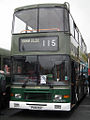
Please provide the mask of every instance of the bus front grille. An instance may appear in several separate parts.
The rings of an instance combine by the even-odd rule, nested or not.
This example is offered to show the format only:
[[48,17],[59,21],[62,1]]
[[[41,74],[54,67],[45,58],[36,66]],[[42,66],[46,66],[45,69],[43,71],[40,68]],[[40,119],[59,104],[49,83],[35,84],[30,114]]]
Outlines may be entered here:
[[36,101],[39,100],[37,101],[42,100],[51,100],[52,96],[52,94],[50,93],[25,93],[24,95],[24,99],[29,100],[33,101],[31,100]]

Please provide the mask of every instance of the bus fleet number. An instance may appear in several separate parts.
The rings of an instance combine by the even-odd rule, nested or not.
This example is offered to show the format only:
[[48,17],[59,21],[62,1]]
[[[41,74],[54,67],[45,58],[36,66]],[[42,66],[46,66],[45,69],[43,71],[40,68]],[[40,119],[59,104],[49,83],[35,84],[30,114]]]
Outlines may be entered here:
[[43,40],[43,47],[47,46],[50,47],[50,46],[55,47],[56,45],[56,40]]

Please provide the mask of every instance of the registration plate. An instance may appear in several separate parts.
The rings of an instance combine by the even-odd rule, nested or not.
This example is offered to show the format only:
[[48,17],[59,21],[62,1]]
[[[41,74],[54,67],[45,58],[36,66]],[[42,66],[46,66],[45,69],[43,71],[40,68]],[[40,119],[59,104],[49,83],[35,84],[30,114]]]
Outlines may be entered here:
[[30,109],[35,110],[41,110],[43,108],[40,106],[30,106]]

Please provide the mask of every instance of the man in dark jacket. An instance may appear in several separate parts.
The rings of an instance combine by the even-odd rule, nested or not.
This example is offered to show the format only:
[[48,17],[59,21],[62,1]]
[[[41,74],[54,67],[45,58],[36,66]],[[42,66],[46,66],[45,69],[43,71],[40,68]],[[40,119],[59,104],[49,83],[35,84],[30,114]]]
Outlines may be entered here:
[[89,96],[90,94],[90,75],[88,76],[89,88]]
[[0,115],[4,115],[1,113],[2,102],[4,95],[5,97],[6,91],[6,83],[4,71],[0,70]]

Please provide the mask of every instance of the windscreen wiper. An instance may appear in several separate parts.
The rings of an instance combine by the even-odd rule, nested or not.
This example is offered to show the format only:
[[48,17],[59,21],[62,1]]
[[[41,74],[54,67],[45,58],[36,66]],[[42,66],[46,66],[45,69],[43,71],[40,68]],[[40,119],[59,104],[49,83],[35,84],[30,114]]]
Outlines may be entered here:
[[22,86],[23,87],[25,88],[27,83],[27,82],[30,80],[26,79]]

